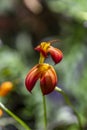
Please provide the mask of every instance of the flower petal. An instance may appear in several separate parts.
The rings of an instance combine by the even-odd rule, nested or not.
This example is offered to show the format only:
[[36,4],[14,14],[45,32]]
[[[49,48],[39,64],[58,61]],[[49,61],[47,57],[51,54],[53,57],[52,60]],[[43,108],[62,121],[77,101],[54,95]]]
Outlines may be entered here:
[[3,113],[3,111],[0,107],[0,117],[2,117]]
[[41,54],[45,57],[47,57],[48,48],[50,47],[50,43],[48,42],[43,42],[34,49],[40,52],[41,53],[43,53]]
[[54,89],[57,83],[57,76],[55,70],[54,71],[53,67],[52,67],[46,71],[42,76],[40,80],[40,84],[43,95],[45,95],[51,93]]
[[13,83],[9,81],[5,81],[7,82],[3,82],[0,87],[0,96],[6,96],[13,88]]
[[33,67],[27,75],[25,81],[26,88],[27,88],[29,92],[31,92],[37,80],[39,79],[40,75],[40,71],[38,69],[38,65],[34,66],[36,67]]
[[63,56],[63,53],[58,49],[51,46],[50,46],[48,50],[48,51],[51,55],[52,58],[56,65],[58,63],[62,60]]

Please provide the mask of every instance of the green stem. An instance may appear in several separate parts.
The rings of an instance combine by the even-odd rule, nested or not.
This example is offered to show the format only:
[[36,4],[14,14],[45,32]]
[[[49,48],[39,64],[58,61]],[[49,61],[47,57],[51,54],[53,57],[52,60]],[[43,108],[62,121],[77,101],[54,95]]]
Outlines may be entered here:
[[72,104],[68,96],[61,88],[57,87],[55,87],[55,90],[63,95],[66,102],[72,109],[74,112],[77,118],[79,127],[79,130],[83,130],[80,118],[78,113]]
[[12,112],[8,109],[0,102],[0,107],[11,116],[20,124],[21,124],[21,127],[22,125],[25,129],[26,130],[31,130],[28,125],[17,116]]
[[[46,107],[46,103],[45,96],[42,95],[43,100],[43,104],[44,114],[44,122],[45,130],[47,129],[47,116]],[[40,65],[42,63],[44,63],[45,58],[40,52],[40,57],[39,61]]]
[[46,108],[46,103],[45,96],[43,96],[43,102],[44,114],[44,120],[45,130],[47,129],[47,121]]

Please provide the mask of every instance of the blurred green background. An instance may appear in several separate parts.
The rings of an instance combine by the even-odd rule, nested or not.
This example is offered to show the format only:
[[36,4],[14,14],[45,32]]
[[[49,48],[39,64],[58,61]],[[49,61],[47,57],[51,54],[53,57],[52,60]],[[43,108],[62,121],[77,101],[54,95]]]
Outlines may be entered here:
[[[83,127],[84,130],[87,130],[87,46],[87,0],[0,0],[0,84],[5,81],[12,81],[14,84],[14,88],[6,97],[0,98],[4,105],[25,121],[33,130],[43,130],[43,109],[42,98],[40,88],[38,82],[33,90],[32,95],[27,91],[24,84],[25,77],[28,72],[34,65],[38,63],[39,57],[39,53],[34,51],[34,47],[38,45],[40,42],[45,41],[51,40],[60,39],[60,41],[52,45],[56,47],[63,51],[64,57],[61,63],[54,66],[55,69],[58,75],[59,83],[58,81],[58,86],[64,90],[68,95],[72,103],[80,115]],[[63,97],[59,93],[53,92],[46,96],[47,103],[48,125],[48,130],[78,130],[77,123],[77,119],[71,108],[67,105]],[[0,130],[22,130],[23,128],[13,119],[9,115],[4,112],[4,115],[0,119]],[[49,56],[47,62],[54,65]]]

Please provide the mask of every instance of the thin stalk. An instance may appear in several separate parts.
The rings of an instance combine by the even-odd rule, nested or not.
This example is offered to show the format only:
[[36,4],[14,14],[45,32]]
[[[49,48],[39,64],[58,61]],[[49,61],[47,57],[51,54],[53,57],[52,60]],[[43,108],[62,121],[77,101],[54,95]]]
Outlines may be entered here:
[[[44,114],[44,124],[45,130],[47,129],[47,116],[46,107],[46,103],[45,96],[42,95],[43,100],[43,104]],[[40,56],[39,63],[44,63],[45,58],[40,52]]]
[[45,130],[47,129],[47,120],[46,107],[46,103],[45,96],[43,96],[43,102],[44,114],[44,120]]
[[16,120],[19,124],[25,128],[25,130],[31,130],[28,125],[17,116],[12,112],[8,109],[0,102],[0,107],[7,113]]
[[40,52],[39,64],[40,63],[44,63],[45,58],[44,57]]
[[79,124],[78,128],[79,126],[79,130],[83,130],[80,118],[78,113],[72,104],[68,96],[61,88],[57,87],[55,87],[55,91],[56,91],[63,95],[64,98],[67,104],[71,107],[74,112],[76,116],[78,121],[78,126]]

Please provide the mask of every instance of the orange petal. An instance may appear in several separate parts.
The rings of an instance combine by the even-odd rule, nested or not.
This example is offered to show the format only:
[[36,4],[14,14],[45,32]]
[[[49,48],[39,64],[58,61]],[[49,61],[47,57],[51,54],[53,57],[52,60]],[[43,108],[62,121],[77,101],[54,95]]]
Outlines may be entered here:
[[0,109],[0,118],[3,114],[3,111],[4,110]]
[[50,67],[42,76],[40,80],[40,84],[43,95],[45,95],[51,93],[54,89],[57,84],[57,76],[55,70],[52,68],[54,67]]
[[61,52],[59,49],[58,49],[51,46],[50,46],[48,50],[49,54],[50,53],[53,60],[56,64],[60,62],[62,60],[63,56],[62,50]]
[[5,96],[11,91],[13,87],[13,83],[9,81],[5,82],[3,82],[0,87],[0,96]]

